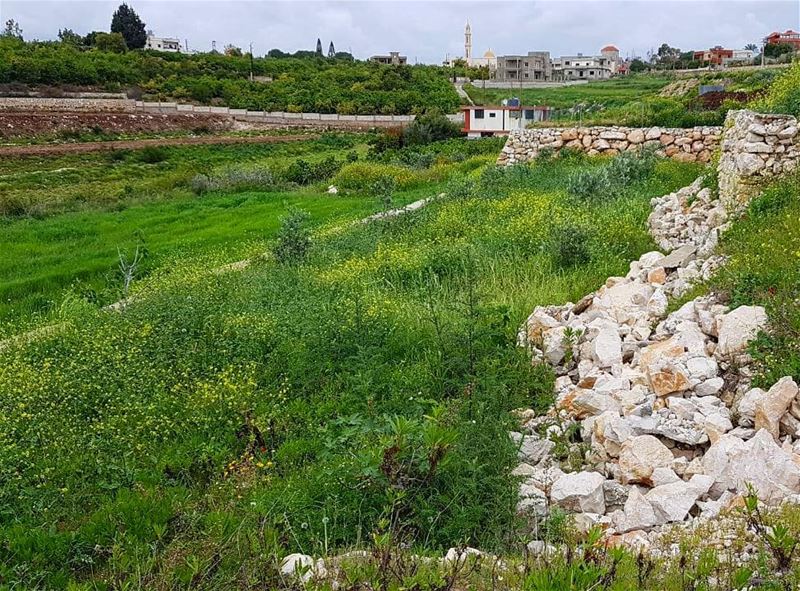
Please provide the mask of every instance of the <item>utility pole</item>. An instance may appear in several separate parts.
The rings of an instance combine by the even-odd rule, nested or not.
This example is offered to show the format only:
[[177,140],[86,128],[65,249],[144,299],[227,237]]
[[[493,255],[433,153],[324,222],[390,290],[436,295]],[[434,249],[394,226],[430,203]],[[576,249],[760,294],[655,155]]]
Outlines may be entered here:
[[253,44],[251,41],[249,45],[250,65],[250,81],[253,82],[254,80],[254,74],[253,67],[254,63],[253,52]]

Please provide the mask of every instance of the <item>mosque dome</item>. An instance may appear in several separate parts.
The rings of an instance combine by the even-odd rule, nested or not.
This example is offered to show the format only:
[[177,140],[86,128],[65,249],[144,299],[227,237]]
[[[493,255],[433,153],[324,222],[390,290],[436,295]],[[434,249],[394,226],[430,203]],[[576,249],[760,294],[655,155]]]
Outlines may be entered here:
[[601,53],[604,52],[618,52],[619,50],[616,46],[612,45],[607,45],[601,49]]
[[490,49],[484,53],[483,57],[489,59],[494,59],[496,56],[494,52]]

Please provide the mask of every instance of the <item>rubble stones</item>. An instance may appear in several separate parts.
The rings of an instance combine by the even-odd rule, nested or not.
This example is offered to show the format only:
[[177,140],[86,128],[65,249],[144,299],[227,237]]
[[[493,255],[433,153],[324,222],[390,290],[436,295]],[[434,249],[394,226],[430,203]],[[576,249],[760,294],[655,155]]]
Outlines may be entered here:
[[[524,421],[524,429],[558,439],[577,423],[582,444],[567,440],[571,460],[560,465],[551,455],[552,443],[533,435],[515,434],[526,464],[515,471],[526,479],[520,486],[520,511],[540,520],[550,502],[580,515],[581,526],[608,526],[608,544],[648,542],[648,531],[659,532],[664,524],[690,522],[695,515],[714,516],[746,493],[745,483],[754,482],[763,501],[778,502],[800,492],[800,402],[797,385],[787,377],[767,391],[748,388],[753,372],[746,351],[748,343],[768,324],[764,309],[749,305],[730,310],[711,294],[692,299],[667,316],[669,299],[683,296],[692,285],[709,279],[726,261],[715,253],[721,234],[729,227],[729,214],[724,204],[700,178],[685,188],[651,200],[652,211],[647,224],[661,251],[646,253],[631,263],[625,276],[611,277],[596,291],[572,305],[537,307],[520,330],[520,343],[528,347],[535,359],[556,366],[556,405],[548,414]],[[654,128],[620,137],[616,128],[599,131],[577,129],[564,135],[572,145],[600,154],[606,141],[610,149],[635,149],[639,144],[658,143],[666,155],[692,155],[697,148],[709,149],[701,129],[687,132]],[[773,157],[781,147],[790,145],[798,132],[778,117],[762,129],[754,124],[740,142],[759,159],[765,144]],[[566,348],[562,348],[567,329],[574,331],[570,363],[565,366]],[[573,462],[578,446],[585,445],[578,468]],[[778,133],[789,136],[776,145]],[[547,136],[550,130],[528,130]]]

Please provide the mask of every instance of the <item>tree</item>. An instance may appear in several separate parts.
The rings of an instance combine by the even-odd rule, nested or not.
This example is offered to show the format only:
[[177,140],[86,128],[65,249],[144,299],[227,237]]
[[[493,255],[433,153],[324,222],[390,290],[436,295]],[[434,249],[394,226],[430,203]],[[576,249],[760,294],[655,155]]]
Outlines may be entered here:
[[119,33],[123,36],[126,46],[131,49],[139,49],[144,48],[147,38],[145,27],[145,23],[141,20],[134,10],[123,2],[113,14],[110,31],[113,33]]
[[336,53],[333,42],[331,41],[329,45],[328,54],[328,58],[334,58],[336,54]]
[[14,38],[22,40],[22,30],[18,23],[13,19],[9,19],[5,24],[3,32],[1,36],[7,38]]
[[101,51],[109,51],[113,53],[124,53],[128,50],[128,46],[125,43],[125,37],[122,36],[122,33],[108,33],[96,32],[94,35],[94,46]]
[[766,57],[771,58],[776,58],[782,55],[794,52],[794,47],[790,44],[768,44],[765,46],[764,53]]
[[656,55],[651,58],[656,64],[667,66],[673,66],[680,59],[681,53],[680,49],[669,46],[667,43],[663,43],[657,51]]
[[238,47],[231,44],[225,45],[224,51],[225,55],[231,57],[241,57],[243,54],[242,50]]
[[647,65],[644,61],[639,58],[636,58],[631,61],[629,68],[632,73],[642,72],[648,69]]
[[316,53],[316,55],[321,57],[323,54],[321,41],[319,38],[317,39],[315,55]]
[[82,45],[84,42],[84,37],[76,33],[71,29],[62,29],[64,30],[59,30],[58,35],[60,42],[67,45],[78,46]]
[[93,44],[98,50],[116,53],[124,53],[127,49],[125,39],[121,33],[114,33],[97,32],[93,33],[94,38]]
[[758,50],[758,45],[754,43],[748,43],[748,44],[744,46],[744,49],[755,52]]

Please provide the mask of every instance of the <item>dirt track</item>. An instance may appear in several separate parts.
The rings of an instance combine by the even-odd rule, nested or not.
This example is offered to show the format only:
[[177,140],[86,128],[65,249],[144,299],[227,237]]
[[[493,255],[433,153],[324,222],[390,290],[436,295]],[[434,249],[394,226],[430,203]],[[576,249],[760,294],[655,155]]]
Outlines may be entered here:
[[133,149],[139,149],[149,146],[171,146],[194,145],[278,143],[314,139],[319,136],[312,134],[300,135],[246,136],[208,136],[177,138],[167,138],[132,140],[55,144],[24,145],[14,146],[0,146],[0,156],[58,155],[65,154],[84,153],[108,150]]

